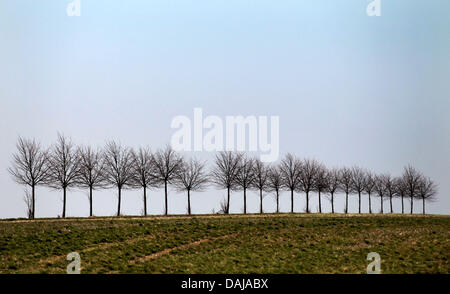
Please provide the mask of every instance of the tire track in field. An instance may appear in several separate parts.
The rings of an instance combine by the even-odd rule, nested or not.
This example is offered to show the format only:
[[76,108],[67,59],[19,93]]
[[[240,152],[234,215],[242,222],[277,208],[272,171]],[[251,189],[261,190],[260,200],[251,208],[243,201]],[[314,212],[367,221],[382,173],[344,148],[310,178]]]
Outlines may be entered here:
[[165,249],[161,251],[156,252],[146,256],[135,259],[129,261],[130,264],[134,264],[138,262],[144,262],[149,260],[156,259],[164,255],[170,254],[172,252],[176,250],[184,250],[188,249],[192,247],[198,246],[204,243],[211,242],[236,236],[237,234],[238,233],[234,233],[211,238],[206,238],[202,239],[189,243]]
[[[79,254],[84,253],[90,252],[96,250],[101,250],[109,248],[115,246],[123,244],[123,245],[134,244],[140,241],[149,241],[151,240],[155,237],[151,235],[148,236],[138,237],[125,240],[125,241],[110,242],[106,243],[102,243],[80,250],[76,250]],[[66,256],[67,255],[62,255],[58,256],[53,256],[49,258],[40,260],[39,263],[43,264],[44,263],[54,263],[60,260],[65,260]]]

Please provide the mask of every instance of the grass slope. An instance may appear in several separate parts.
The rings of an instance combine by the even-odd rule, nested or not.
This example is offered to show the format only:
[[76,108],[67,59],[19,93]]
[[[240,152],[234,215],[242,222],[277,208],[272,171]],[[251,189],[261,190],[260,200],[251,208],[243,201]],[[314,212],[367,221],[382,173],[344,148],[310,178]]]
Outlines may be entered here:
[[18,220],[0,221],[0,273],[65,273],[69,261],[65,261],[68,253],[75,251],[81,255],[82,273],[365,273],[368,262],[365,258],[370,251],[378,252],[381,257],[381,269],[383,273],[450,273],[450,216],[352,215],[315,215],[295,214],[291,215],[249,215],[178,217],[151,217],[147,218],[133,217],[22,221]]

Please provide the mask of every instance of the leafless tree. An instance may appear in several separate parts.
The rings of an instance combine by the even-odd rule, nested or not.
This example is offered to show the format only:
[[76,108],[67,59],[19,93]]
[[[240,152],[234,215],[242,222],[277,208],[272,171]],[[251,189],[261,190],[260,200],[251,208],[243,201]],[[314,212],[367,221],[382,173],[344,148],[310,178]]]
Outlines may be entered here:
[[317,192],[318,193],[319,207],[319,213],[322,213],[321,197],[321,193],[327,190],[329,186],[329,182],[328,171],[324,165],[322,164],[318,164],[317,166],[317,170],[314,177],[313,184],[313,190]]
[[143,199],[144,211],[143,209],[144,216],[147,216],[147,189],[153,186],[156,186],[156,181],[154,175],[155,170],[154,166],[154,159],[150,149],[147,147],[145,148],[140,148],[136,151],[132,152],[133,162],[133,166],[132,177],[130,182],[133,187],[139,188],[143,188]]
[[48,179],[48,151],[41,148],[40,144],[34,140],[24,139],[19,137],[16,145],[17,149],[17,153],[13,154],[12,166],[8,170],[15,182],[22,185],[28,185],[31,189],[31,199],[32,205],[31,218],[35,218],[35,188],[37,185],[44,184]]
[[251,188],[255,180],[253,167],[254,165],[254,159],[250,158],[246,157],[248,156],[243,155],[240,160],[238,171],[236,175],[235,180],[236,187],[238,187],[243,190],[244,212],[245,215],[247,211],[247,203],[246,192],[248,188]]
[[103,154],[101,150],[94,150],[90,146],[86,147],[79,147],[77,152],[79,157],[79,176],[76,181],[76,186],[89,189],[90,216],[93,217],[93,190],[100,188],[105,188],[106,186],[104,171],[105,166],[104,161]]
[[24,190],[25,194],[23,199],[25,204],[26,204],[26,214],[29,220],[33,218],[33,201],[32,194],[26,189]]
[[175,178],[177,173],[181,167],[183,163],[183,158],[179,155],[168,145],[167,145],[164,150],[160,150],[156,152],[154,156],[155,174],[155,178],[157,182],[164,185],[165,199],[165,215],[169,214],[168,213],[168,184],[171,184]]
[[58,134],[57,143],[53,145],[48,161],[49,167],[49,178],[47,184],[51,188],[63,190],[63,204],[62,217],[64,218],[66,214],[66,193],[68,189],[76,185],[79,180],[80,174],[80,160],[76,148],[70,139],[61,134]]
[[373,176],[373,173],[369,171],[366,171],[365,174],[364,187],[364,191],[367,195],[368,193],[369,207],[369,213],[372,213],[371,194],[375,191],[376,178],[374,174]]
[[352,170],[348,168],[342,168],[340,171],[340,187],[342,191],[346,194],[345,209],[345,213],[348,213],[348,198],[349,194],[353,192],[352,181]]
[[390,202],[390,213],[393,213],[393,204],[392,200],[395,194],[395,182],[393,178],[392,178],[390,174],[385,174],[384,183],[386,189],[386,193],[389,198]]
[[375,190],[380,198],[381,208],[381,213],[385,212],[384,211],[383,209],[384,207],[383,198],[386,194],[387,193],[386,184],[388,176],[389,175],[382,174],[381,175],[377,175],[375,178],[375,187],[374,185]]
[[216,156],[215,163],[215,167],[212,172],[212,182],[216,184],[216,186],[220,188],[227,189],[226,209],[225,209],[224,213],[229,214],[230,202],[230,191],[236,187],[236,178],[239,173],[241,159],[243,155],[242,153],[237,153],[229,151],[221,151]]
[[133,171],[134,163],[131,149],[122,146],[114,141],[109,141],[106,145],[104,152],[105,170],[104,168],[106,182],[110,185],[117,187],[118,191],[118,203],[117,216],[120,216],[122,190],[131,186],[133,175]]
[[306,213],[310,213],[309,204],[309,192],[313,190],[314,186],[314,182],[318,169],[319,163],[315,160],[306,159],[302,161],[301,169],[300,167],[299,182],[298,191],[304,192],[306,196]]
[[327,191],[330,195],[331,206],[332,208],[332,213],[334,213],[334,194],[339,191],[340,187],[340,181],[341,183],[340,176],[340,170],[336,168],[333,168],[327,172],[327,176],[328,180],[327,179],[328,184]]
[[191,210],[190,191],[201,191],[205,188],[208,181],[208,177],[205,173],[205,164],[195,159],[189,160],[191,161],[183,162],[180,167],[177,171],[174,183],[178,190],[187,192],[188,208],[188,214],[191,215]]
[[431,179],[424,176],[422,176],[419,182],[417,197],[421,199],[422,199],[423,209],[423,214],[425,214],[425,201],[434,200],[436,196],[437,192],[437,186]]
[[365,172],[362,168],[358,167],[353,167],[351,171],[351,180],[352,190],[357,193],[358,193],[358,213],[361,213],[361,194],[364,190],[365,186],[366,173]]
[[302,162],[293,155],[288,153],[280,163],[280,169],[283,181],[283,186],[291,192],[291,213],[295,212],[294,211],[294,191],[298,189],[299,185],[299,181],[302,163]]
[[410,165],[408,165],[408,166],[404,168],[404,171],[402,176],[405,184],[406,186],[406,192],[407,194],[410,198],[410,212],[412,215],[413,211],[413,199],[417,196],[421,178],[422,176],[420,172],[419,172]]
[[276,212],[279,213],[279,199],[280,193],[283,183],[283,179],[279,166],[272,166],[269,168],[268,177],[268,184],[267,182],[268,191],[273,192],[275,192],[276,200]]
[[259,190],[260,202],[260,213],[263,213],[263,190],[267,190],[268,178],[268,170],[264,163],[263,162],[259,160],[255,160],[254,163],[253,167],[254,181],[252,185],[255,189]]
[[403,177],[398,177],[394,179],[395,187],[395,195],[401,198],[402,212],[403,215],[404,213],[404,198],[407,192],[407,187]]
[[222,201],[220,203],[220,208],[218,212],[216,213],[220,214],[224,214],[227,213],[228,206],[227,199],[224,197]]

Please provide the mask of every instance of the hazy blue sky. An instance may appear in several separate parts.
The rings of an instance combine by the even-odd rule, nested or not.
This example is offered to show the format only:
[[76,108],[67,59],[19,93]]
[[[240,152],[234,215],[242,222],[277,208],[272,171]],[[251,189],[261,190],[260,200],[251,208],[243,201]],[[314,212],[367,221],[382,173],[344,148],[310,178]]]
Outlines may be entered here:
[[[329,166],[356,165],[395,175],[400,174],[404,165],[410,163],[439,183],[439,201],[428,205],[428,212],[450,214],[450,0],[381,0],[381,17],[368,17],[365,10],[369,0],[252,1],[238,0],[155,1],[81,0],[81,17],[68,17],[65,12],[70,0],[0,0],[0,188],[0,218],[24,216],[23,188],[14,183],[7,172],[18,135],[39,139],[45,145],[52,144],[59,130],[70,136],[76,143],[102,146],[106,140],[116,139],[132,147],[147,145],[155,149],[168,143],[174,130],[169,127],[175,115],[193,116],[193,107],[201,107],[205,115],[278,115],[280,119],[280,151],[319,159]],[[37,189],[37,217],[61,215],[61,193],[41,187]],[[206,192],[193,194],[193,213],[207,213],[216,208],[226,192],[213,189]],[[94,214],[114,215],[116,207],[116,195],[114,189],[94,194]],[[89,213],[86,193],[75,190],[68,193],[68,216],[84,216]],[[123,213],[139,214],[142,208],[141,191],[126,191],[123,198]],[[186,208],[186,196],[170,191],[169,212],[182,214]],[[149,195],[149,211],[154,214],[163,212],[163,190],[154,190]],[[237,192],[232,195],[231,212],[242,210],[242,194]],[[249,210],[258,211],[258,197],[252,193],[249,197]],[[274,210],[274,199],[268,195],[263,202],[268,211]],[[296,198],[296,211],[304,208],[304,196],[300,193]],[[288,210],[288,193],[282,195],[282,210]],[[344,199],[338,196],[338,209],[342,212]],[[214,154],[204,153],[197,156],[211,159]],[[351,201],[350,211],[356,211],[356,201]],[[314,194],[311,207],[316,210],[317,202]]]

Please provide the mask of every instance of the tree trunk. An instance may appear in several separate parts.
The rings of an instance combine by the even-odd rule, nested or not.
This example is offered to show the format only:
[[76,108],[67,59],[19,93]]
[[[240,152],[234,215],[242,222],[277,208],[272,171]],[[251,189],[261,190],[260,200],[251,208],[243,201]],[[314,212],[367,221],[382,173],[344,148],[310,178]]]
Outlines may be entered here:
[[90,211],[90,217],[94,216],[93,215],[93,198],[92,200],[93,194],[93,189],[91,185],[89,188],[89,195]]
[[307,191],[306,194],[306,213],[309,213],[309,191]]
[[190,195],[190,191],[189,189],[187,190],[188,194],[188,215],[191,215],[191,210]]
[[245,215],[247,211],[246,206],[246,188],[243,189],[244,195],[244,213]]
[[118,218],[120,216],[121,202],[121,188],[119,185],[118,190],[118,209],[117,214]]
[[146,186],[143,187],[144,191],[143,197],[144,205],[144,216],[147,216],[147,203],[146,188],[147,190]]
[[63,207],[62,218],[65,218],[66,206],[66,187],[63,187]]
[[402,214],[404,214],[404,196],[402,193],[401,197],[402,209]]
[[348,193],[346,193],[346,197],[345,210],[346,215],[348,212]]
[[423,203],[423,214],[425,214],[425,199],[426,198],[422,197]]
[[410,213],[413,214],[413,195],[411,195],[410,198]]
[[262,189],[260,189],[260,212],[262,215],[263,211],[263,198]]
[[380,200],[381,198],[381,214],[383,214],[383,196],[381,196]]
[[226,210],[226,214],[229,214],[230,204],[230,187],[228,187],[227,190],[227,197]]
[[319,213],[322,213],[321,204],[321,193],[322,192],[318,191],[319,201]]
[[331,193],[331,201],[332,209],[332,213],[334,213],[334,193]]
[[369,199],[369,213],[371,214],[372,213],[371,204],[371,193],[368,193]]
[[390,195],[390,212],[392,215],[393,211],[392,196],[393,195]]
[[164,189],[165,187],[165,215],[168,215],[168,199],[167,186],[167,182],[165,179],[164,183],[165,185]]
[[279,192],[277,188],[276,192],[277,204],[277,210],[276,210],[278,214],[279,212]]
[[295,190],[291,189],[291,213],[294,213],[294,191]]
[[361,192],[358,192],[358,196],[359,206],[358,211],[360,215],[361,213]]
[[32,188],[32,209],[31,218],[34,219],[35,217],[35,186],[33,183]]

